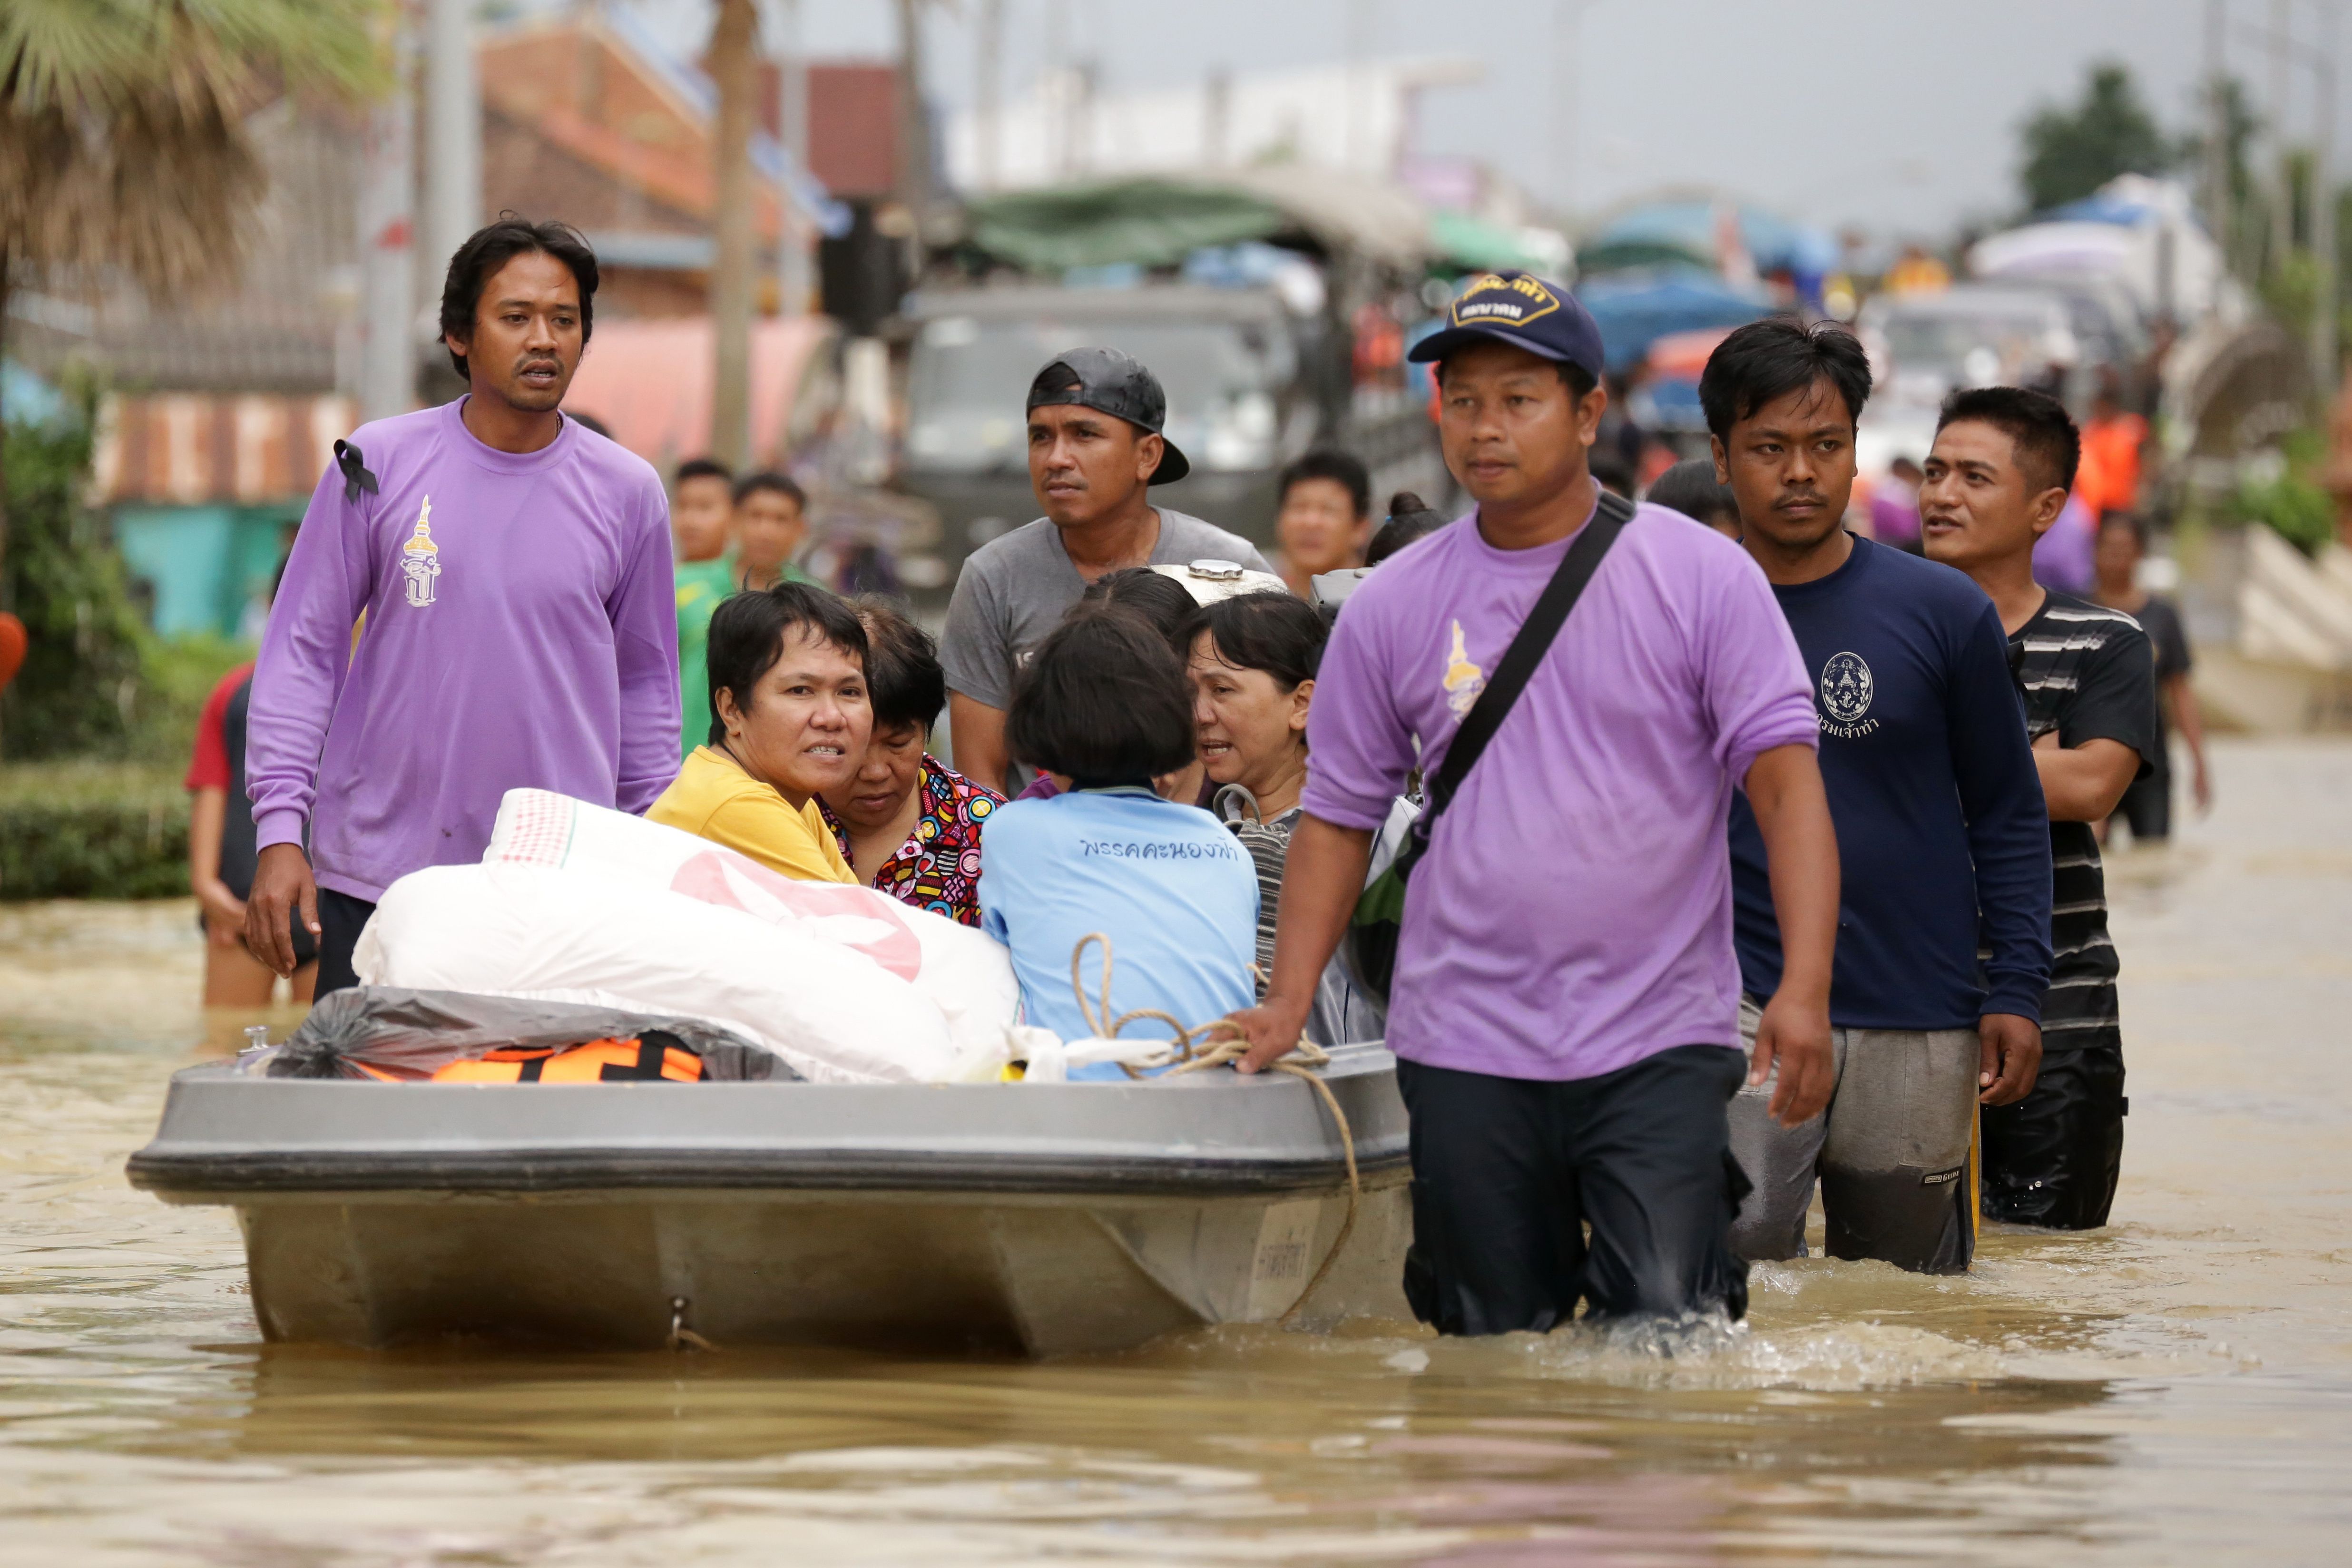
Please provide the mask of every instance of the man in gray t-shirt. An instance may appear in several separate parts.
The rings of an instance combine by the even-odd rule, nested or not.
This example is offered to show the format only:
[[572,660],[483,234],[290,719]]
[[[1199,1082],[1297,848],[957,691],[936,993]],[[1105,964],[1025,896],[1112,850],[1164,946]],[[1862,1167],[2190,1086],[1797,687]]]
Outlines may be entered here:
[[1005,716],[1017,668],[1096,578],[1125,567],[1222,559],[1258,572],[1271,569],[1249,542],[1195,518],[1149,503],[1148,486],[1182,479],[1190,463],[1162,435],[1166,397],[1152,373],[1122,353],[1082,348],[1060,356],[1038,374],[1027,395],[1030,478],[1046,515],[993,541],[967,559],[952,597],[940,654],[948,679],[954,764],[961,773],[992,788],[1004,788],[1013,774],[1004,743]]

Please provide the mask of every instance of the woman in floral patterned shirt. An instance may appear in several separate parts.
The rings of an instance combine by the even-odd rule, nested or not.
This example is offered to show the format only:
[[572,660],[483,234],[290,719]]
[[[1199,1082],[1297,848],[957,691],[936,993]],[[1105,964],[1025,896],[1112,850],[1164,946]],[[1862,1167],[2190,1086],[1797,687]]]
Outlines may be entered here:
[[847,784],[819,797],[820,811],[861,881],[898,900],[976,927],[980,921],[978,896],[982,827],[1004,797],[940,763],[926,751],[929,731],[946,700],[945,679],[933,638],[886,601],[868,598],[856,603],[870,645],[866,676],[874,716],[872,734],[862,765]]

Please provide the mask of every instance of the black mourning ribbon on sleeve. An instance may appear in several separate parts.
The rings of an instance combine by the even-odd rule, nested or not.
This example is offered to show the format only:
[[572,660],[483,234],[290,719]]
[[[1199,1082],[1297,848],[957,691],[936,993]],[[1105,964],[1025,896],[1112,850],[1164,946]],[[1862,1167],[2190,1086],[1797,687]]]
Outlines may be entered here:
[[347,503],[355,502],[362,489],[371,494],[380,492],[377,478],[365,466],[362,450],[348,441],[338,439],[332,444],[335,459],[344,478],[344,493]]

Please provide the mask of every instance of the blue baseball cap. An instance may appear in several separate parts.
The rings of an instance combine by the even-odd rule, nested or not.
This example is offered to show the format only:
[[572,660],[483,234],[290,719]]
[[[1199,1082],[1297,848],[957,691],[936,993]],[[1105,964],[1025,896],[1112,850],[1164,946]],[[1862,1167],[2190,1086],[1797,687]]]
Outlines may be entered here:
[[1503,342],[1551,361],[1575,363],[1599,383],[1604,374],[1605,359],[1600,331],[1591,316],[1567,289],[1520,270],[1484,273],[1473,279],[1449,307],[1446,326],[1413,345],[1408,356],[1413,362],[1435,362],[1458,350],[1486,340]]

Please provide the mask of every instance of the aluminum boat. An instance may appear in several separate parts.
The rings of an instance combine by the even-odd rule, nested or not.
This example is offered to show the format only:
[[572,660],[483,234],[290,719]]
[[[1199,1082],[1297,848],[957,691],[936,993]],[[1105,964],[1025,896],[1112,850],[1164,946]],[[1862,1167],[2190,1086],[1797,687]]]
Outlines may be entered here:
[[173,1079],[156,1139],[129,1161],[129,1179],[169,1203],[234,1206],[247,1247],[253,1306],[266,1339],[375,1347],[447,1337],[616,1348],[830,1343],[963,1352],[1049,1355],[1115,1350],[1198,1325],[1282,1320],[1320,1329],[1354,1315],[1402,1317],[1402,1258],[1408,1237],[1406,1119],[1387,1051],[1369,1044],[1338,1048],[1320,1074],[1348,1120],[1361,1189],[1351,1196],[1340,1130],[1309,1084],[1286,1075],[1244,1078],[1223,1068],[1128,1084],[828,1085],[794,1081],[479,1085],[267,1077],[226,1063],[186,1068]]

